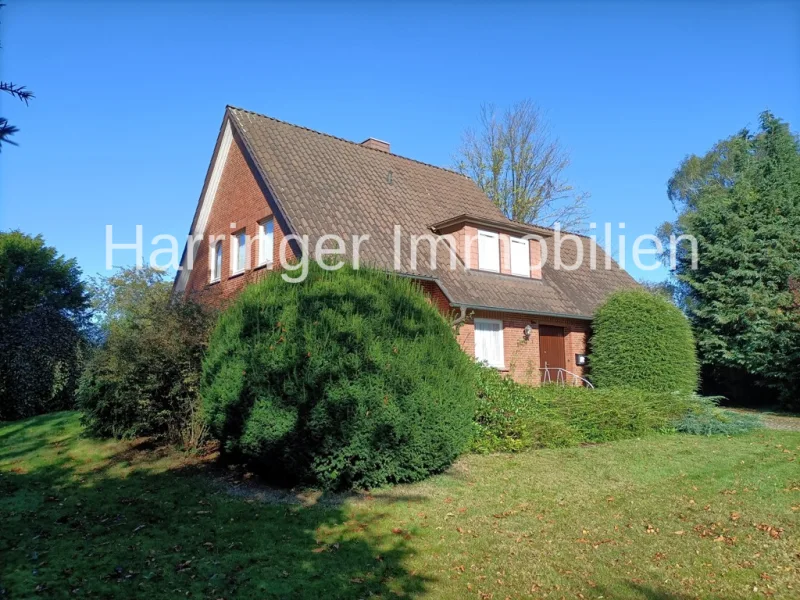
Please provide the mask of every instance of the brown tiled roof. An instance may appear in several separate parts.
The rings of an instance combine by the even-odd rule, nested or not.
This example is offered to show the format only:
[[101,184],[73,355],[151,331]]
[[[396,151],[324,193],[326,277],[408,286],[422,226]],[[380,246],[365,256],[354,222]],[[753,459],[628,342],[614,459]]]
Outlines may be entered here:
[[[449,269],[447,252],[438,252],[438,268],[430,269],[426,243],[420,244],[416,270],[411,267],[409,236],[430,234],[432,226],[466,214],[475,219],[514,226],[470,179],[458,173],[362,145],[241,109],[228,107],[229,118],[274,196],[274,201],[284,212],[292,233],[308,235],[312,250],[320,236],[333,233],[349,241],[353,235],[369,235],[370,239],[362,245],[361,262],[383,269],[394,270],[394,226],[401,226],[403,242],[400,265],[400,272],[436,279],[453,304],[541,314],[590,317],[598,305],[612,290],[636,285],[632,278],[614,263],[612,270],[604,270],[605,253],[597,248],[597,264],[602,268],[592,271],[586,265],[575,271],[554,270],[551,258],[543,269],[542,281],[464,269],[462,264],[454,272]],[[575,244],[567,242],[563,245],[563,262],[571,265]],[[587,258],[591,240],[581,237]]]

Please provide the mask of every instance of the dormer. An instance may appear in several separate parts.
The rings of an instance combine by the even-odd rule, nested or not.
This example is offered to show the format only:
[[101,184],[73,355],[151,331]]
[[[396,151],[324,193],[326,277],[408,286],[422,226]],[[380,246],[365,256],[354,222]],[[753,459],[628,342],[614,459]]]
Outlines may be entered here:
[[518,277],[537,279],[542,279],[541,241],[545,238],[552,237],[553,232],[544,228],[507,221],[497,221],[474,217],[466,214],[432,225],[430,230],[440,235],[449,235],[454,238],[456,253],[468,269],[490,272]]

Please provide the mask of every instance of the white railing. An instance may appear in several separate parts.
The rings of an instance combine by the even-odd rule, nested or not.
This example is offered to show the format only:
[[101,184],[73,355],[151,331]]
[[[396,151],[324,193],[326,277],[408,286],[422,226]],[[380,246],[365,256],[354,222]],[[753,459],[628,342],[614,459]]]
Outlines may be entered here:
[[[543,373],[541,379],[542,384],[552,383],[553,384],[568,385],[566,384],[571,381],[571,385],[578,385],[585,386],[589,388],[594,388],[593,384],[584,378],[563,368],[541,367],[540,369]],[[555,372],[555,379],[554,381],[552,372]]]

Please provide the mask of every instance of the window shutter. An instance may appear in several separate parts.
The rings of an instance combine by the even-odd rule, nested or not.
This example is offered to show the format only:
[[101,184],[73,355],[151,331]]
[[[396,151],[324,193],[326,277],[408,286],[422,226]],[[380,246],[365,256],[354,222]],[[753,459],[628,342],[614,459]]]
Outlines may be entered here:
[[529,240],[520,238],[511,238],[510,250],[511,258],[511,270],[512,274],[521,276],[530,277],[530,257]]
[[500,368],[504,368],[504,358],[502,322],[498,320],[482,319],[475,319],[475,351],[476,359],[480,362],[484,362],[493,367]]
[[479,269],[495,271],[500,272],[499,237],[498,233],[479,231],[478,234],[478,259]]
[[492,323],[493,364],[498,367],[504,367],[504,357],[503,346],[502,325],[498,321],[497,323]]

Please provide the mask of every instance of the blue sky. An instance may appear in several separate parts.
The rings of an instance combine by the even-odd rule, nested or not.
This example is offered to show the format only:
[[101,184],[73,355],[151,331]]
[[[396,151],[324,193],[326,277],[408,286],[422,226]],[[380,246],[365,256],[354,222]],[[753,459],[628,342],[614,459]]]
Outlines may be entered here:
[[[6,147],[0,155],[0,229],[18,228],[44,237],[66,255],[76,256],[86,275],[105,273],[105,224],[114,225],[115,241],[133,241],[135,224],[143,224],[145,244],[157,234],[187,235],[226,103],[235,105],[356,141],[371,136],[390,141],[395,153],[449,167],[464,128],[473,123],[481,102],[490,101],[502,106],[529,97],[545,110],[552,128],[573,157],[568,176],[578,188],[589,191],[593,220],[625,223],[627,237],[650,232],[673,215],[664,184],[685,154],[704,152],[717,140],[756,123],[759,112],[768,108],[797,128],[800,121],[800,10],[789,3],[527,3],[492,5],[443,3],[266,5],[254,2],[78,2],[66,3],[8,0],[2,18],[0,65],[3,79],[25,84],[37,94],[29,107],[2,97],[2,113],[20,128],[19,147]],[[665,271],[643,273],[628,263],[634,277],[663,278]],[[133,263],[134,254],[115,253],[115,265]]]

